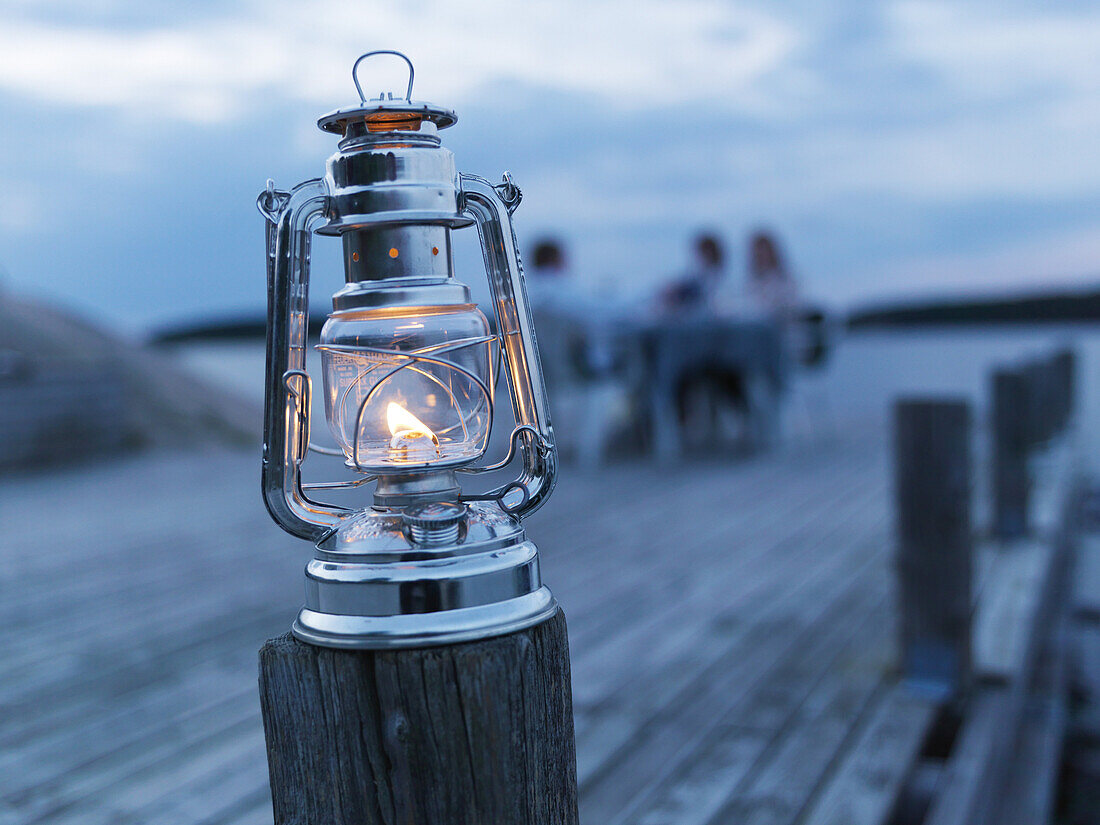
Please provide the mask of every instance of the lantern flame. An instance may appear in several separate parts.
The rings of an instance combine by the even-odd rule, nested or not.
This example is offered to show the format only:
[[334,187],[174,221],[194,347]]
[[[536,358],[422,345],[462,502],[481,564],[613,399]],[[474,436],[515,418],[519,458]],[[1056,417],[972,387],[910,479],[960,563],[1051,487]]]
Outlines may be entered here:
[[387,407],[386,420],[392,437],[390,444],[391,449],[401,451],[404,458],[411,458],[410,451],[425,452],[430,442],[434,454],[439,456],[440,450],[439,440],[434,432],[414,415],[399,404],[390,401]]

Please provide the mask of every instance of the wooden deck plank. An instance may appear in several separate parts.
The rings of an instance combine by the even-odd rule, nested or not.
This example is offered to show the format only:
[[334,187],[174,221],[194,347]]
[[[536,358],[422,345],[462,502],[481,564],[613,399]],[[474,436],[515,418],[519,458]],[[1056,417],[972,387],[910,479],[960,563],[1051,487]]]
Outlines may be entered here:
[[270,791],[265,780],[263,788],[250,792],[239,799],[234,807],[214,812],[201,820],[195,825],[271,825],[273,818],[273,812]]
[[808,650],[796,651],[708,734],[706,740],[668,777],[651,787],[634,806],[640,815],[623,820],[644,825],[705,825],[712,822],[742,822],[750,808],[759,812],[764,803],[773,814],[789,820],[804,804],[835,750],[859,715],[859,709],[880,683],[887,644],[883,633],[885,605],[882,601],[872,606],[870,614],[854,614],[850,624],[829,630],[835,632],[839,647],[819,641]]
[[40,789],[50,789],[49,802],[54,805],[62,805],[90,789],[103,788],[147,762],[178,755],[190,737],[218,731],[243,719],[256,717],[254,690],[241,685],[238,676],[215,678],[204,671],[189,687],[137,697],[137,702],[120,706],[89,721],[76,736],[70,730],[60,728],[24,747],[5,750],[0,772],[9,777],[6,789],[10,798],[28,806],[39,805],[34,799],[41,796]]
[[[253,822],[271,816],[262,748],[253,737],[262,730],[254,702],[255,650],[264,637],[281,633],[296,607],[307,548],[270,526],[255,494],[256,463],[253,455],[178,456],[178,472],[163,474],[164,454],[80,469],[71,475],[78,502],[58,515],[49,536],[22,522],[14,528],[16,564],[0,566],[5,615],[26,617],[24,634],[0,642],[0,655],[19,663],[21,679],[0,681],[0,778],[0,801],[26,822],[137,821]],[[821,611],[858,576],[884,582],[888,569],[879,555],[886,526],[879,447],[863,446],[778,456],[728,467],[708,465],[665,473],[620,468],[562,483],[562,502],[601,501],[602,507],[584,507],[575,519],[533,519],[529,531],[544,549],[546,577],[569,612],[577,656],[578,716],[588,730],[589,765],[624,755],[679,697],[699,702],[709,676],[727,674],[737,661],[780,662],[775,630],[813,626],[788,616],[804,609],[799,598]],[[17,490],[21,510],[46,510],[57,494],[52,480],[32,478]],[[599,729],[612,719],[623,726],[610,751],[599,757]],[[686,514],[692,527],[664,546],[670,511]],[[135,503],[122,525],[110,507],[120,497]],[[622,541],[622,524],[631,524],[632,539]],[[771,623],[754,630],[754,621],[771,616]],[[709,516],[691,522],[695,507]]]
[[712,725],[739,704],[754,686],[766,684],[765,690],[781,691],[783,686],[770,679],[777,665],[827,648],[828,644],[845,626],[844,618],[863,613],[876,599],[869,574],[842,581],[831,580],[820,591],[792,605],[788,614],[752,626],[753,641],[741,656],[727,658],[718,672],[709,673],[697,681],[694,692],[671,703],[665,712],[637,730],[612,764],[581,782],[581,813],[588,822],[612,822],[657,779],[661,778],[703,740]]
[[[242,721],[238,726],[206,740],[195,749],[193,758],[172,760],[165,764],[151,765],[132,773],[123,781],[112,785],[110,793],[87,796],[60,816],[52,814],[46,819],[29,821],[27,825],[48,822],[54,825],[113,825],[120,822],[188,822],[198,818],[210,807],[209,786],[220,788],[224,793],[227,785],[231,786],[245,759],[264,747],[262,729],[257,732],[247,719]],[[158,812],[188,814],[178,819],[161,819]],[[252,772],[254,780],[262,778],[260,772]]]
[[1073,488],[1081,475],[1079,440],[1077,434],[1071,431],[1057,438],[1043,450],[1037,453],[1032,460],[1034,494],[1032,522],[1035,535],[1050,540],[1055,538],[1063,523],[1064,508]]
[[[663,571],[652,571],[667,582],[658,601],[649,603],[636,602],[646,608],[638,623],[625,621],[621,615],[613,628],[640,637],[645,645],[651,645],[655,638],[667,636],[678,623],[713,619],[712,607],[720,610],[738,603],[759,586],[759,575],[773,575],[786,555],[801,553],[807,544],[815,544],[834,529],[830,509],[845,513],[843,496],[853,496],[853,488],[841,483],[836,497],[828,493],[818,505],[792,495],[792,510],[780,507],[779,520],[767,520],[763,530],[755,528],[707,530],[699,540],[683,534],[677,546],[673,566]],[[586,644],[582,626],[576,633],[574,668],[582,673],[588,660],[602,658],[602,654]],[[823,516],[823,523],[804,529],[798,524],[790,526],[797,512],[810,516]],[[606,633],[596,637],[601,645],[614,637]],[[563,590],[569,604],[576,595]],[[635,543],[644,547],[645,542],[639,539]],[[661,634],[651,632],[659,626]],[[814,559],[805,559],[812,566]]]
[[1001,546],[986,546],[980,551],[990,556],[992,560],[981,601],[973,620],[974,658],[974,671],[977,678],[1005,683],[1022,670],[1029,651],[1038,611],[1044,606],[1047,579],[1052,573],[1053,549],[1048,541],[1028,540]]
[[885,615],[881,603],[861,629],[866,636],[850,642],[841,661],[832,663],[787,725],[773,749],[719,812],[708,821],[717,824],[731,821],[753,825],[791,825],[806,807],[880,686],[884,669],[883,654],[887,644],[881,633]]
[[74,679],[74,693],[69,696],[56,689],[36,705],[32,696],[17,705],[5,724],[3,746],[10,747],[59,726],[77,725],[116,704],[125,704],[153,685],[165,682],[178,682],[184,672],[222,655],[238,655],[237,650],[249,650],[275,631],[286,627],[294,613],[283,606],[277,606],[265,612],[245,617],[227,627],[224,622],[213,622],[202,628],[206,635],[191,638],[171,636],[172,642],[163,648],[145,649],[148,654],[144,660],[137,656],[124,665],[113,665],[102,660],[95,660],[91,675],[81,673],[84,678]]
[[[587,532],[576,542],[592,559],[577,568],[592,572],[581,579],[570,578],[564,568],[554,579],[563,593],[569,593],[569,612],[578,628],[572,635],[573,649],[584,650],[590,638],[605,639],[608,630],[623,627],[622,612],[645,602],[647,592],[660,598],[662,591],[684,592],[684,582],[698,576],[705,564],[729,565],[766,548],[766,536],[783,524],[790,525],[802,508],[815,507],[815,498],[821,498],[822,484],[796,475],[776,478],[772,486],[746,492],[735,508],[729,506],[729,498],[737,499],[740,492],[702,477],[686,488],[676,488],[670,495],[654,485],[643,498],[648,519],[633,521],[620,511],[621,494],[608,501],[603,530]],[[542,547],[559,547],[567,542],[557,530],[543,532],[537,523],[528,532]],[[834,476],[843,488],[861,467],[848,463]],[[560,557],[552,551],[547,556],[547,577],[555,576]],[[653,539],[665,540],[676,535],[676,552],[665,552]],[[727,510],[722,519],[700,519],[694,514],[721,512]],[[763,493],[763,499],[755,499],[755,492]]]
[[[685,654],[696,661],[705,656],[708,637],[713,634],[712,626],[717,623],[732,631],[734,625],[748,625],[791,579],[786,565],[800,562],[807,573],[817,564],[827,564],[828,560],[814,556],[830,537],[839,543],[859,535],[847,522],[834,523],[827,515],[846,514],[841,496],[852,492],[844,487],[836,499],[829,495],[820,504],[804,507],[804,512],[819,519],[793,528],[784,536],[774,524],[769,533],[713,534],[707,538],[714,548],[710,554],[700,556],[684,545],[679,555],[688,574],[672,577],[661,598],[636,605],[644,614],[633,618],[620,616],[614,632],[587,644],[584,636],[577,644],[573,658],[578,684],[574,699],[576,705],[585,709],[618,692],[624,684],[656,668],[691,668],[691,661],[684,661]],[[734,559],[720,559],[741,541],[746,543]],[[856,536],[837,536],[841,530],[851,530]]]
[[991,806],[992,788],[997,784],[999,768],[1004,767],[996,757],[1002,746],[1006,732],[1004,728],[1008,712],[1009,698],[1007,688],[990,685],[979,691],[969,704],[965,721],[939,784],[939,791],[924,821],[925,825],[976,825],[984,822]]
[[936,703],[915,694],[903,686],[895,683],[889,686],[873,711],[858,731],[832,776],[800,822],[804,825],[883,825],[891,814],[904,782],[915,761],[921,745],[937,711]]
[[1032,700],[1027,709],[1014,760],[1007,779],[1002,803],[993,821],[1001,825],[1032,825],[1051,821],[1054,811],[1057,786],[1068,714],[1064,685],[1060,679],[1048,695]]
[[827,562],[815,568],[810,567],[792,583],[784,598],[777,598],[775,591],[762,591],[758,601],[728,607],[718,614],[708,633],[702,634],[659,671],[663,678],[639,681],[633,687],[613,694],[592,709],[586,724],[578,727],[578,776],[583,793],[588,783],[617,753],[629,751],[638,732],[662,716],[665,708],[674,706],[716,677],[731,679],[736,675],[729,672],[730,664],[753,660],[763,646],[795,636],[812,614],[815,599],[821,599],[859,571],[873,565],[873,547],[882,544],[875,539],[861,542],[856,538],[852,547],[829,555]]

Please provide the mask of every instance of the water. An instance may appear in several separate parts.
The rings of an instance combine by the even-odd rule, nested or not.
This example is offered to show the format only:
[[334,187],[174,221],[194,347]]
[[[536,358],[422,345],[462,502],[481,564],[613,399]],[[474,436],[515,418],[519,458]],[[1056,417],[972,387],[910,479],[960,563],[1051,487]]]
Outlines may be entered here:
[[[987,327],[859,332],[840,341],[825,369],[799,377],[788,407],[793,429],[803,433],[820,427],[821,419],[829,418],[841,427],[867,427],[881,432],[888,425],[891,403],[900,395],[945,396],[969,399],[979,422],[987,415],[989,373],[993,367],[1049,354],[1057,348],[1070,347],[1078,354],[1078,420],[1089,469],[1100,469],[1100,407],[1100,325],[1050,325],[1033,327]],[[215,384],[262,402],[264,387],[264,350],[260,342],[190,343],[176,349],[183,363]],[[311,353],[310,373],[319,377],[319,360]],[[323,417],[322,405],[313,411]]]
[[1100,426],[1100,326],[1081,325],[1025,328],[997,327],[859,333],[842,342],[824,380],[838,419],[876,427],[886,427],[893,400],[904,395],[957,397],[971,401],[976,418],[982,422],[988,413],[990,371],[995,367],[1051,354],[1057,348],[1069,347],[1077,353],[1078,422],[1087,457],[1096,456]]

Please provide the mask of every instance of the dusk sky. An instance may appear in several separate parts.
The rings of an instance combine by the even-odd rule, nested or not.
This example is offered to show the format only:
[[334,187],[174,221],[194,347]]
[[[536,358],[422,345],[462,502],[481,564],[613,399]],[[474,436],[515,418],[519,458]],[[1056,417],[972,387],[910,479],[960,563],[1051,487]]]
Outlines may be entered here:
[[[695,228],[710,227],[725,235],[740,278],[746,233],[759,225],[775,229],[806,292],[837,307],[893,296],[1100,282],[1100,9],[1091,3],[781,2],[416,2],[83,2],[79,0],[6,0],[0,14],[0,288],[57,299],[129,331],[204,316],[261,311],[264,303],[263,226],[253,201],[269,176],[284,188],[321,174],[335,139],[317,130],[316,117],[357,100],[349,69],[360,52],[381,48],[403,49],[417,65],[415,97],[456,108],[460,123],[443,134],[462,170],[493,177],[510,168],[526,197],[516,217],[522,245],[548,232],[567,240],[572,268],[595,285],[641,295],[681,269]],[[367,91],[404,90],[401,64],[380,60],[363,73]],[[336,257],[321,254],[320,306],[338,279]],[[481,281],[470,235],[458,256],[463,280]]]

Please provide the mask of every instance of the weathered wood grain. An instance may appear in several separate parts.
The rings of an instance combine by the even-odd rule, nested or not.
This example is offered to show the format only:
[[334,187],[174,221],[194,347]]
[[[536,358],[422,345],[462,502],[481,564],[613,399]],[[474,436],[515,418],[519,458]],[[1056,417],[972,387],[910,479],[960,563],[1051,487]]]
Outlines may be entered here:
[[1066,653],[1065,634],[1061,633],[1049,650],[1049,679],[1027,703],[1021,729],[999,808],[993,821],[1000,825],[1031,825],[1053,821],[1058,790],[1058,775],[1062,765],[1063,745],[1069,713],[1066,685]]
[[984,822],[994,804],[993,794],[998,787],[1005,761],[997,758],[1012,733],[1006,726],[1008,715],[1008,690],[1002,687],[992,687],[978,692],[968,705],[965,720],[939,783],[938,792],[924,821],[928,825],[979,825]]
[[[826,536],[821,544],[808,545],[806,555],[789,558],[786,564],[774,558],[777,579],[768,587],[714,613],[710,622],[701,625],[694,638],[684,639],[680,652],[665,650],[662,659],[648,661],[649,671],[641,671],[635,681],[608,695],[589,710],[587,726],[578,730],[579,768],[582,796],[594,794],[596,785],[619,758],[635,751],[654,725],[664,724],[670,709],[699,704],[706,719],[716,719],[716,707],[707,705],[708,696],[717,695],[722,702],[734,699],[748,684],[745,679],[780,658],[799,632],[817,617],[819,611],[862,574],[882,580],[883,572],[875,557],[875,548],[881,550],[884,541],[855,534],[850,547],[837,548],[830,543],[839,536]],[[774,587],[784,588],[785,598],[776,600]],[[660,679],[646,678],[646,673],[662,673]],[[818,566],[808,563],[816,555],[822,559]]]
[[[732,720],[733,709],[749,704],[741,718],[746,726],[756,726],[756,717],[773,711],[773,723],[796,703],[795,696],[818,675],[851,627],[853,617],[862,618],[876,599],[876,588],[870,585],[869,570],[865,576],[857,576],[841,584],[831,579],[816,583],[818,589],[805,591],[806,599],[793,609],[753,624],[744,654],[727,661],[722,671],[713,670],[698,681],[693,691],[683,693],[662,713],[639,728],[612,760],[583,784],[582,812],[587,822],[616,822],[624,812],[643,810],[652,803],[646,800],[654,786],[698,749],[717,722]],[[754,708],[744,699],[755,694],[759,700]]]
[[973,638],[975,675],[982,680],[1006,683],[1027,670],[1026,659],[1030,651],[1040,609],[1051,607],[1048,597],[1048,583],[1053,571],[1054,550],[1048,542],[1020,541],[1003,550],[987,547],[982,549],[992,560],[988,580],[974,618]]
[[882,825],[887,822],[936,712],[936,703],[913,693],[902,686],[892,684],[856,732],[850,746],[840,759],[833,775],[828,779],[802,819],[803,825]]
[[576,777],[567,636],[564,615],[559,611],[553,618],[526,631],[470,643],[400,651],[338,651],[306,645],[288,635],[268,642],[260,653],[260,686],[276,824],[386,825],[401,822],[435,825],[490,823],[501,825],[568,825],[577,823]]
[[[863,705],[881,681],[886,650],[886,604],[880,593],[878,601],[846,616],[842,615],[815,630],[823,635],[807,635],[765,679],[760,680],[702,741],[674,773],[653,786],[638,804],[643,825],[702,825],[725,822],[793,822],[851,728]],[[874,586],[862,595],[873,597]]]
[[[870,673],[848,682],[832,630],[846,632],[869,660],[889,654],[882,633],[856,629],[850,593],[859,588],[879,597],[890,586],[887,466],[881,441],[840,433],[838,442],[731,464],[714,462],[664,469],[621,465],[582,475],[565,472],[553,505],[531,519],[527,528],[542,550],[545,579],[569,612],[579,753],[588,781],[580,801],[626,822],[697,822],[737,796],[763,810],[787,765],[819,731],[827,731],[799,772],[798,791],[778,798],[774,811],[793,811],[800,792],[813,802],[860,760],[878,704],[868,706],[866,725],[854,698],[866,697]],[[0,812],[22,825],[82,825],[123,822],[270,825],[272,811],[255,689],[255,647],[287,627],[300,598],[301,567],[310,550],[274,529],[257,499],[253,454],[169,454],[76,469],[65,477],[35,476],[0,483],[6,546],[0,572],[0,616],[18,631],[0,638],[7,676],[0,678]],[[649,781],[610,782],[622,761],[640,767]],[[845,709],[851,710],[850,734],[836,746]],[[1035,495],[1041,501],[1050,482],[1040,471]]]

